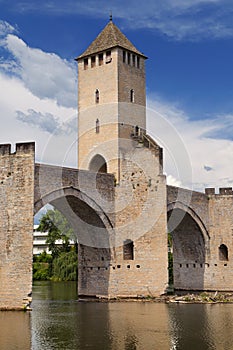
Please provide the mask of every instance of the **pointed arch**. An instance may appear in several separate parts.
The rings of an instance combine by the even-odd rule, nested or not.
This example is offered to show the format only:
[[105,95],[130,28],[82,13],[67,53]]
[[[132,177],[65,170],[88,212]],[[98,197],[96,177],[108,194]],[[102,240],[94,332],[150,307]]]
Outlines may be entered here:
[[98,204],[91,198],[87,195],[81,191],[73,187],[67,187],[65,188],[61,188],[57,190],[51,192],[47,194],[42,197],[36,202],[34,204],[34,215],[44,206],[47,204],[51,203],[56,203],[59,199],[63,198],[66,200],[65,198],[73,197],[83,203],[83,206],[88,207],[99,217],[100,221],[97,223],[99,227],[104,227],[108,229],[112,229],[113,227],[111,221],[106,214]]
[[171,211],[175,209],[179,209],[183,211],[185,213],[189,214],[196,223],[200,229],[202,233],[206,243],[209,242],[210,237],[208,232],[202,220],[201,219],[193,209],[183,203],[179,201],[175,201],[177,202],[172,202],[167,205],[167,212]]
[[93,172],[106,173],[107,173],[107,163],[105,159],[102,155],[98,154],[96,154],[91,160],[89,164],[89,170]]

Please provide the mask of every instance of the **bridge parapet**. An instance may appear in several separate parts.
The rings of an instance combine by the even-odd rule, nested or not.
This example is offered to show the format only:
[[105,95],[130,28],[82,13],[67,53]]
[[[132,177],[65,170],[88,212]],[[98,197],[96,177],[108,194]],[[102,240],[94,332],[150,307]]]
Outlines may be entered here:
[[215,188],[207,188],[205,189],[205,193],[210,196],[213,195],[218,195],[216,196],[223,195],[233,195],[233,192],[232,187],[226,187],[222,188],[219,188],[219,193],[216,193]]
[[100,205],[105,207],[109,207],[110,203],[114,200],[114,177],[112,174],[96,173],[88,171],[65,167],[42,164],[37,163],[35,166],[35,203],[48,194],[58,190],[59,189],[63,189],[71,187],[76,189],[84,193],[89,196],[93,199],[97,201]]

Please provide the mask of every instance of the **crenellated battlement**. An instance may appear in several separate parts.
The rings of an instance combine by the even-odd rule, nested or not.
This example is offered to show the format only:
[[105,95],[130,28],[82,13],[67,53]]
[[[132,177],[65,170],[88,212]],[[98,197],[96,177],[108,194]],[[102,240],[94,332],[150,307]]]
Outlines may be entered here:
[[233,195],[233,192],[232,187],[225,187],[223,188],[219,188],[219,193],[216,193],[215,188],[205,188],[205,194],[208,195]]
[[9,155],[11,152],[11,144],[0,144],[0,156],[7,155]]
[[18,153],[23,154],[34,153],[35,151],[35,142],[24,142],[20,143],[16,143],[16,148],[15,146],[16,151],[14,152],[12,152],[12,145],[10,144],[0,144],[0,156],[11,155],[20,154]]
[[16,146],[16,154],[21,153],[27,154],[30,153],[34,153],[35,151],[35,142],[25,142],[21,143],[17,143]]

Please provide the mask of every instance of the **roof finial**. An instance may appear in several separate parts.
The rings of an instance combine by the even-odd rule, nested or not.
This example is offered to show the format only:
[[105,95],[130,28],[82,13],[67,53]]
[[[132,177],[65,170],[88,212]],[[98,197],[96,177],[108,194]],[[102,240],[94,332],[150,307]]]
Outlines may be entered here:
[[110,15],[109,20],[112,21],[112,10],[110,10]]

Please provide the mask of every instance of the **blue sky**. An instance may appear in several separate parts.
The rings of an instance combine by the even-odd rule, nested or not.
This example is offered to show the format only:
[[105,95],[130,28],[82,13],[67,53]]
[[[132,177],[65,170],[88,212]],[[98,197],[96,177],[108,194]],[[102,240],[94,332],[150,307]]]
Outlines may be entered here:
[[[113,14],[113,20],[134,45],[147,56],[147,92],[148,106],[163,115],[181,137],[189,155],[192,172],[193,187],[200,190],[208,186],[231,186],[233,182],[233,55],[233,3],[229,0],[150,0],[145,3],[137,1],[76,1],[72,0],[62,1],[0,1],[0,109],[2,125],[0,136],[1,143],[31,140],[37,140],[37,160],[55,164],[76,165],[76,138],[77,70],[74,58],[82,53],[108,22],[110,9]],[[165,170],[172,183],[184,185],[179,173],[167,154],[166,158]],[[150,132],[156,134],[153,122],[149,121]],[[157,135],[162,140],[164,136]]]

